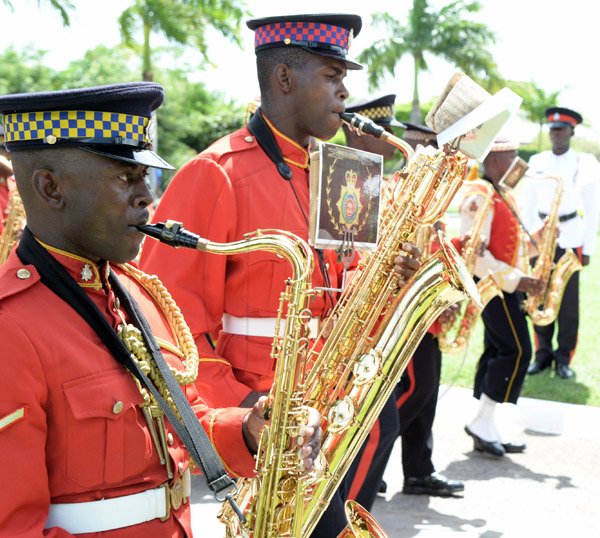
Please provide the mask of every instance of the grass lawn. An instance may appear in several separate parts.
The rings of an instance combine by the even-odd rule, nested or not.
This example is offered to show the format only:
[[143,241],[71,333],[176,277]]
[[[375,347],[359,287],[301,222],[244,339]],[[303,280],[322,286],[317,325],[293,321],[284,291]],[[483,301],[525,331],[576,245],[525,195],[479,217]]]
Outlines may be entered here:
[[[534,376],[527,375],[521,396],[578,404],[600,406],[600,365],[596,356],[600,349],[600,313],[598,309],[600,302],[600,257],[591,257],[591,264],[582,270],[580,278],[580,319],[578,347],[571,365],[577,375],[571,380],[564,380],[556,376],[554,372],[547,370]],[[466,352],[459,355],[444,355],[441,382],[449,386],[472,387],[476,364],[483,348],[483,325],[479,319]]]

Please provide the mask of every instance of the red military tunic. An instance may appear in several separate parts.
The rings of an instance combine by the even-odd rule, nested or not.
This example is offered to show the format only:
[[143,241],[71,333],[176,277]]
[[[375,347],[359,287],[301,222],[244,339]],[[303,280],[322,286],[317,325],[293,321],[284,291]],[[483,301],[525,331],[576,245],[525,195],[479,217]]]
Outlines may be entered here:
[[[171,219],[182,221],[186,228],[214,242],[230,242],[242,239],[244,234],[259,229],[280,229],[290,231],[304,239],[308,237],[309,193],[309,156],[306,149],[272,128],[285,160],[292,170],[292,181],[284,180],[247,128],[242,128],[218,141],[182,168],[173,178],[160,203],[154,218],[155,222]],[[175,251],[170,247],[148,239],[144,244],[140,263],[145,272],[158,274],[180,306],[200,349],[206,349],[205,333],[217,335],[224,313],[240,318],[274,318],[277,314],[279,299],[286,278],[291,275],[291,268],[285,260],[273,253],[257,252],[225,256],[180,249]],[[220,332],[214,359],[201,361],[198,383],[212,385],[214,400],[206,400],[215,405],[236,405],[251,391],[266,391],[272,386],[275,365],[270,356],[272,338],[237,335]],[[336,288],[340,269],[334,252],[325,250],[324,255],[331,284]],[[322,295],[315,298],[310,305],[313,316],[320,317],[332,306],[331,297]],[[326,285],[322,273],[317,266],[312,280],[314,288]],[[218,357],[227,359],[224,364]]]
[[[522,277],[526,276],[524,262],[530,254],[529,244],[523,239],[518,220],[502,197],[495,191],[491,207],[486,217],[482,231],[486,246],[483,254],[478,256],[474,272],[477,277],[482,278],[491,273],[497,284],[506,292],[510,293],[514,292]],[[461,217],[461,237],[469,234],[473,224],[473,220],[479,209],[486,191],[478,182],[467,185],[467,191],[460,207]],[[506,192],[506,196],[512,203],[512,208],[516,207],[511,194]]]
[[[14,251],[0,270],[0,324],[3,328],[0,381],[0,537],[71,536],[58,526],[44,530],[50,503],[76,503],[123,496],[155,488],[167,481],[165,467],[160,464],[144,418],[138,405],[143,400],[131,376],[112,356],[91,327],[65,302],[42,284],[34,266],[24,266]],[[254,461],[243,440],[241,422],[248,409],[208,409],[193,385],[186,385],[184,391],[228,469],[237,475],[252,476]],[[97,266],[82,258],[49,249],[53,255],[77,281],[115,327],[118,321],[114,295],[102,289]],[[164,522],[158,519],[102,534],[112,538],[191,536],[189,502],[184,504]],[[167,343],[175,342],[164,313],[126,266],[114,266],[115,272],[138,303],[156,336]],[[189,455],[169,424],[166,429],[173,435],[168,449],[176,478],[189,467]],[[182,368],[181,360],[173,353],[163,349],[165,359],[178,370]]]

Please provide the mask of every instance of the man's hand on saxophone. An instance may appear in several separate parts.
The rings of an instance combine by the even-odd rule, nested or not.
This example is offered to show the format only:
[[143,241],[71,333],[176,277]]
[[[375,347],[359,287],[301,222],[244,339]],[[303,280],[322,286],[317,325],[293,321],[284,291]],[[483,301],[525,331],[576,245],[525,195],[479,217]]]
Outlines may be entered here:
[[540,279],[524,276],[522,276],[517,286],[516,290],[519,291],[530,294],[538,294],[542,292],[544,288],[544,281]]
[[[304,469],[309,472],[313,469],[315,460],[318,456],[320,448],[322,431],[320,427],[321,419],[320,413],[311,407],[306,407],[306,424],[300,428],[299,436],[294,438],[292,442],[296,444],[303,462]],[[255,453],[257,452],[260,437],[263,427],[267,426],[269,422],[265,417],[266,405],[268,400],[267,396],[261,396],[250,411],[246,416],[243,422],[243,435],[249,450]]]
[[406,255],[401,255],[397,256],[394,262],[394,270],[398,277],[398,283],[399,287],[404,286],[409,279],[418,271],[421,266],[420,259],[422,254],[419,248],[414,244],[406,242],[402,244],[402,249]]

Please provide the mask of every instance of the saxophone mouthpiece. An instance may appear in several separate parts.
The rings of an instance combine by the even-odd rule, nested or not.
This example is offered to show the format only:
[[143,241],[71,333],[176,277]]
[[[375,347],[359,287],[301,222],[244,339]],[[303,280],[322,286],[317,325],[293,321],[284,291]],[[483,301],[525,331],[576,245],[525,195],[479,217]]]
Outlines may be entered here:
[[136,227],[139,231],[159,241],[174,247],[183,247],[200,250],[204,250],[206,240],[195,234],[184,229],[182,223],[170,220],[163,223],[137,225]]
[[359,114],[344,112],[340,114],[341,119],[353,129],[379,138],[386,132],[384,128],[378,125],[368,118]]

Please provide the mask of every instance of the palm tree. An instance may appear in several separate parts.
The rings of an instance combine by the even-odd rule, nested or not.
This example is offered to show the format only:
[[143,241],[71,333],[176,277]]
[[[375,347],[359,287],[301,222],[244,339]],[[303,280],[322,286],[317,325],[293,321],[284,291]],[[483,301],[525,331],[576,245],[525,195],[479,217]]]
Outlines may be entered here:
[[[240,22],[245,13],[235,0],[135,0],[132,6],[125,10],[119,18],[120,31],[125,44],[136,51],[141,49],[143,61],[142,74],[143,80],[149,81],[153,80],[152,63],[152,51],[150,40],[152,33],[162,33],[167,39],[180,45],[195,45],[205,60],[208,60],[206,30],[211,26],[227,37],[239,44],[238,33]],[[141,30],[143,38],[141,47],[134,39],[134,35]]]
[[388,13],[374,14],[373,25],[385,25],[390,35],[377,41],[359,55],[359,60],[366,63],[369,69],[369,83],[372,88],[376,88],[380,79],[385,73],[394,74],[396,66],[403,56],[410,55],[414,63],[411,120],[419,124],[422,120],[419,104],[418,81],[420,72],[428,70],[427,55],[437,56],[455,65],[474,79],[498,80],[497,68],[488,47],[495,42],[496,36],[487,26],[467,19],[469,14],[478,12],[482,7],[479,1],[456,0],[436,11],[432,9],[427,0],[414,0],[406,24],[402,24],[396,17]]
[[[71,0],[49,0],[50,5],[60,13],[64,26],[69,26],[70,20],[68,11],[74,9],[74,6]],[[14,0],[2,0],[2,3],[10,9],[14,11]],[[38,6],[41,6],[43,0],[37,0]]]
[[514,91],[523,97],[523,102],[521,106],[527,120],[538,125],[538,151],[542,150],[542,127],[546,123],[545,110],[550,107],[557,106],[558,101],[558,97],[564,88],[551,92],[547,92],[537,86],[532,82],[513,82],[508,84]]

